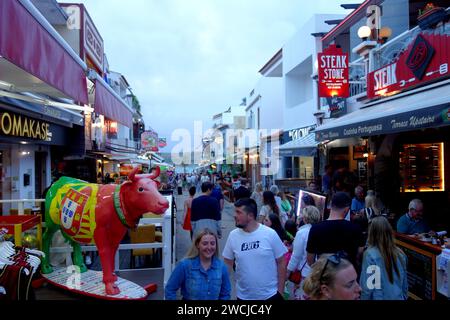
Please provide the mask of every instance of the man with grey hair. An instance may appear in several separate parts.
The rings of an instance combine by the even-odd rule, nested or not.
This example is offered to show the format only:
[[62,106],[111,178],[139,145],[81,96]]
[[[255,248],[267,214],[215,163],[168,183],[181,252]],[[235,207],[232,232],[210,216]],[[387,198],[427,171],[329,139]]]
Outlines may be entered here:
[[358,213],[365,208],[365,198],[364,191],[363,187],[359,186],[358,185],[355,189],[355,196],[352,200],[351,206],[350,210],[354,213]]
[[431,230],[427,223],[423,220],[423,211],[424,207],[422,201],[419,199],[414,199],[410,201],[408,208],[408,212],[399,219],[397,223],[397,232],[407,234],[413,234],[426,233]]

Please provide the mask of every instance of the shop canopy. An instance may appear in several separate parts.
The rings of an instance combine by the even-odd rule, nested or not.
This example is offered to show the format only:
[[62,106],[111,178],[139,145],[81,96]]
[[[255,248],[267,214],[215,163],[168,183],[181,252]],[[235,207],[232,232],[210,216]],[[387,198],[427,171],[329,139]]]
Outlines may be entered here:
[[364,137],[385,134],[389,134],[450,125],[450,83],[448,82],[444,85],[428,89],[428,90],[400,97],[396,97],[388,98],[329,122],[315,129],[316,141],[341,139],[351,137]]
[[284,144],[279,147],[279,156],[290,157],[301,156],[310,157],[315,156],[317,148],[318,143],[315,139],[315,133],[311,133],[301,138],[288,142]]
[[39,93],[54,97],[70,99],[82,104],[88,104],[88,99],[86,75],[87,66],[43,16],[39,12],[29,0],[0,0],[0,89],[21,92],[28,92]]
[[133,128],[133,124],[132,119],[133,111],[121,98],[101,77],[96,74],[95,83],[95,93],[94,108],[95,112],[105,116],[111,120],[116,121],[120,123],[129,128]]

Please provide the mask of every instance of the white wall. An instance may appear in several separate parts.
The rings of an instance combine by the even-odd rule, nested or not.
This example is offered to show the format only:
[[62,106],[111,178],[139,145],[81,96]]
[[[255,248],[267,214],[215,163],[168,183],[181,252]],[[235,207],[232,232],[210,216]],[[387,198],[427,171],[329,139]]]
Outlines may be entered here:
[[75,52],[79,57],[80,55],[80,30],[72,29],[73,30],[68,29],[66,25],[62,26],[54,25],[55,30],[56,30],[69,45]]
[[283,116],[284,94],[283,95],[284,88],[283,79],[281,78],[261,77],[254,88],[254,92],[251,97],[247,96],[247,101],[248,105],[254,103],[252,107],[247,112],[247,116],[251,110],[253,110],[255,127],[257,127],[258,115],[258,107],[260,110],[260,129],[279,129],[283,127]]
[[312,80],[311,76],[316,73],[315,66],[316,57],[321,48],[318,48],[319,41],[311,35],[312,33],[325,32],[329,31],[332,27],[324,22],[326,20],[331,20],[343,18],[343,15],[330,14],[326,15],[313,15],[283,47],[283,71],[285,86],[285,106],[283,114],[283,128],[285,131],[298,128],[306,127],[316,123],[316,119],[313,115],[317,109],[317,94],[316,83]]

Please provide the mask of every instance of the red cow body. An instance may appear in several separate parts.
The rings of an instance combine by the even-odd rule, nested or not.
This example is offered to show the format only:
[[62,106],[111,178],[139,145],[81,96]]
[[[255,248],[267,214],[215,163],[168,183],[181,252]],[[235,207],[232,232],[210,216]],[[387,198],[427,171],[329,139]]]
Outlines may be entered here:
[[82,272],[87,270],[84,264],[79,243],[89,244],[94,242],[98,249],[103,271],[103,280],[105,284],[105,290],[108,295],[117,295],[120,291],[114,282],[118,279],[113,273],[115,254],[121,241],[124,237],[128,228],[134,228],[144,213],[151,212],[157,214],[162,214],[167,210],[169,203],[158,191],[157,182],[153,181],[160,175],[159,167],[154,175],[137,175],[137,167],[130,174],[127,181],[120,185],[101,185],[91,184],[75,179],[64,177],[57,181],[50,189],[46,197],[46,218],[47,228],[43,240],[43,249],[46,254],[42,264],[42,273],[49,273],[53,271],[48,260],[51,238],[59,228],[65,237],[70,241],[74,249],[74,264],[80,267]]

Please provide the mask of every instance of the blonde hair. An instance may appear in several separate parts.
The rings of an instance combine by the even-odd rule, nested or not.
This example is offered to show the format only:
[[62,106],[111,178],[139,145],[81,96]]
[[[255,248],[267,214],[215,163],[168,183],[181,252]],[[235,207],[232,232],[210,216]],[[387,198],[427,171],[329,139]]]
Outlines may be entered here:
[[378,202],[376,196],[372,195],[368,195],[365,199],[365,207],[368,208],[372,208],[374,211],[374,213],[376,216],[380,215],[381,210],[380,209],[378,206]]
[[255,191],[258,192],[262,192],[263,190],[263,186],[261,182],[259,182],[255,184]]
[[[400,277],[400,272],[397,265],[397,260],[400,256],[404,257],[403,251],[396,246],[394,240],[393,230],[389,222],[386,218],[382,216],[378,216],[373,219],[368,231],[368,241],[369,247],[374,247],[378,249],[380,253],[383,258],[386,271],[390,282],[393,283],[393,274],[392,270],[394,269],[395,273]],[[404,263],[404,259],[400,259],[401,263]]]
[[311,299],[315,300],[319,300],[323,298],[323,295],[321,286],[325,285],[329,287],[333,287],[335,282],[337,273],[342,270],[352,265],[349,261],[343,258],[340,259],[340,263],[336,265],[333,263],[327,261],[331,254],[327,254],[321,256],[319,260],[318,260],[312,265],[311,272],[305,280],[303,287],[304,291]]
[[303,218],[306,224],[314,224],[320,222],[321,218],[321,215],[318,209],[314,206],[307,206],[302,210]]
[[196,235],[194,240],[186,256],[186,258],[194,258],[198,256],[199,256],[198,246],[203,236],[207,235],[211,235],[214,236],[216,243],[216,249],[214,255],[215,257],[219,257],[219,245],[217,235],[212,231],[208,229],[204,229]]

